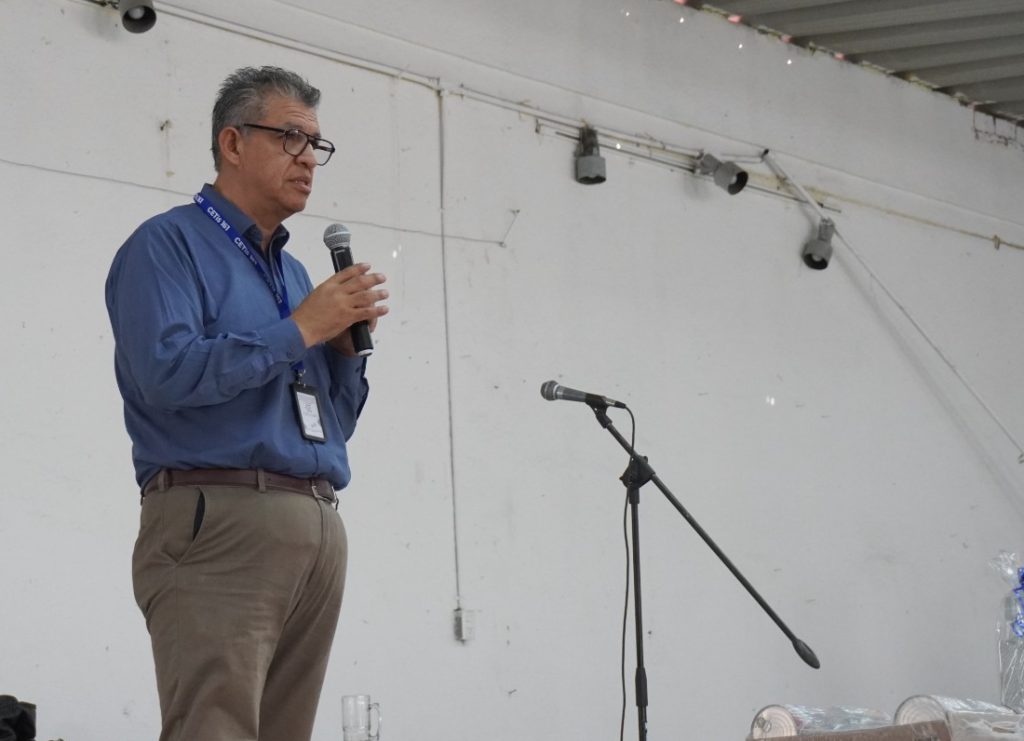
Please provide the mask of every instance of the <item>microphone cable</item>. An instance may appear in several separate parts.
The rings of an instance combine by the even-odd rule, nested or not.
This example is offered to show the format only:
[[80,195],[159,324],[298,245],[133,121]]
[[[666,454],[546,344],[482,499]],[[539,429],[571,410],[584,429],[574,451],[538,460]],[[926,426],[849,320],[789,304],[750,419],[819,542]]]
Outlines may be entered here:
[[[627,525],[629,506],[629,498],[627,489],[623,512],[623,534],[625,549],[626,572],[624,606],[621,637],[620,666],[622,701],[620,720],[620,741],[624,741],[624,731],[627,701],[626,673],[625,662],[627,628],[630,596],[631,576],[631,548]],[[636,421],[631,409],[625,407],[631,419],[631,430],[630,445],[635,451],[636,437]]]

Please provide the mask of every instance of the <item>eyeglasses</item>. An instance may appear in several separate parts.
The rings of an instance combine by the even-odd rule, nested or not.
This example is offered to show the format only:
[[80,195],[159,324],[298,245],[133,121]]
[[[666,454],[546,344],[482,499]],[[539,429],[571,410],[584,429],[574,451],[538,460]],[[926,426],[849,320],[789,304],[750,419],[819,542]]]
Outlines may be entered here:
[[243,123],[241,126],[274,132],[281,134],[284,151],[295,158],[302,155],[307,146],[311,146],[318,165],[324,165],[328,162],[335,151],[335,146],[328,140],[313,136],[295,128],[285,129],[250,123]]

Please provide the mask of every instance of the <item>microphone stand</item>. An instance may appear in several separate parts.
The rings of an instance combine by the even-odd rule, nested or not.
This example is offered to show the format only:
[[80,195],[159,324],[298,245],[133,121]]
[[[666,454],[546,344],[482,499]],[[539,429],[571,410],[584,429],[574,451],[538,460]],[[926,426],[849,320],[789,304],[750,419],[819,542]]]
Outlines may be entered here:
[[814,669],[820,668],[820,663],[813,651],[792,632],[706,532],[663,483],[648,463],[646,457],[640,455],[618,431],[607,415],[608,405],[599,401],[587,400],[600,425],[610,433],[630,457],[630,463],[620,479],[626,487],[631,514],[633,587],[637,664],[635,679],[635,692],[638,715],[639,741],[647,741],[647,708],[648,702],[647,681],[643,653],[641,575],[639,549],[639,522],[638,509],[640,488],[652,480],[657,487],[787,637],[802,660]]

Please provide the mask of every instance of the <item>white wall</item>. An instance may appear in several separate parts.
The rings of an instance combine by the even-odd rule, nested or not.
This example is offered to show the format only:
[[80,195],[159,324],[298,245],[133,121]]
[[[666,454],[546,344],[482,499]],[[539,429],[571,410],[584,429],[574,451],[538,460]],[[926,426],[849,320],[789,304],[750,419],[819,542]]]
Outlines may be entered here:
[[[891,711],[907,695],[923,692],[996,699],[995,625],[1003,587],[985,564],[999,549],[1020,549],[1024,484],[1016,441],[1024,437],[1024,403],[1014,384],[1022,360],[1024,254],[969,233],[1024,243],[1020,211],[1024,153],[974,135],[975,118],[944,97],[764,38],[710,15],[656,0],[353,2],[250,0],[165,2],[155,29],[137,37],[122,32],[112,11],[81,0],[9,0],[0,7],[0,92],[6,102],[0,139],[0,191],[6,239],[0,334],[7,352],[0,394],[5,490],[0,501],[0,584],[4,584],[0,689],[40,705],[40,739],[155,738],[158,714],[145,626],[131,598],[129,563],[138,512],[101,290],[112,254],[139,221],[188,198],[211,175],[208,113],[219,81],[238,65],[277,64],[300,71],[324,91],[320,123],[341,151],[321,172],[307,212],[290,220],[293,249],[318,280],[330,269],[319,235],[334,220],[351,226],[358,255],[389,274],[392,313],[381,326],[371,370],[373,393],[353,445],[355,478],[341,505],[352,543],[346,603],[317,725],[316,740],[340,739],[340,694],[369,691],[383,703],[387,739],[552,739],[609,736],[617,732],[623,576],[621,452],[582,405],[546,405],[537,390],[549,378],[627,401],[639,418],[637,445],[668,485],[823,663],[812,672],[654,487],[645,487],[641,507],[651,736],[742,738],[756,709],[772,702],[861,705]],[[426,79],[449,91],[467,88],[608,129],[650,135],[680,147],[739,153],[768,149],[830,208],[840,230],[881,282],[841,243],[829,270],[812,273],[798,259],[814,220],[798,202],[751,187],[734,198],[684,171],[606,149],[609,182],[589,189],[571,180],[573,143],[523,114],[473,96],[437,95]],[[464,646],[453,638],[452,615],[458,595],[477,618],[477,638]],[[890,299],[894,295],[971,387],[961,382]],[[751,180],[769,190],[777,183],[759,164]],[[634,663],[629,633],[626,666],[630,687]],[[631,696],[626,734],[636,733]]]

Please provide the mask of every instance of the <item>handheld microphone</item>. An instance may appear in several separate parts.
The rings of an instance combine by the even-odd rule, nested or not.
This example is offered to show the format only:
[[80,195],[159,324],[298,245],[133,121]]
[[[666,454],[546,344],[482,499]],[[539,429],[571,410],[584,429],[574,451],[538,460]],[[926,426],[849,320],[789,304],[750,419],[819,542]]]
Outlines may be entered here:
[[541,387],[541,395],[549,401],[560,400],[573,401],[586,403],[592,406],[604,406],[620,408],[627,408],[624,403],[599,395],[585,392],[559,385],[556,381],[551,380],[544,383]]
[[[333,265],[337,273],[354,264],[350,246],[351,234],[345,225],[336,223],[328,226],[324,233],[324,241],[331,254]],[[362,357],[369,356],[374,351],[367,320],[362,320],[353,324],[349,329],[355,350],[358,356]]]

